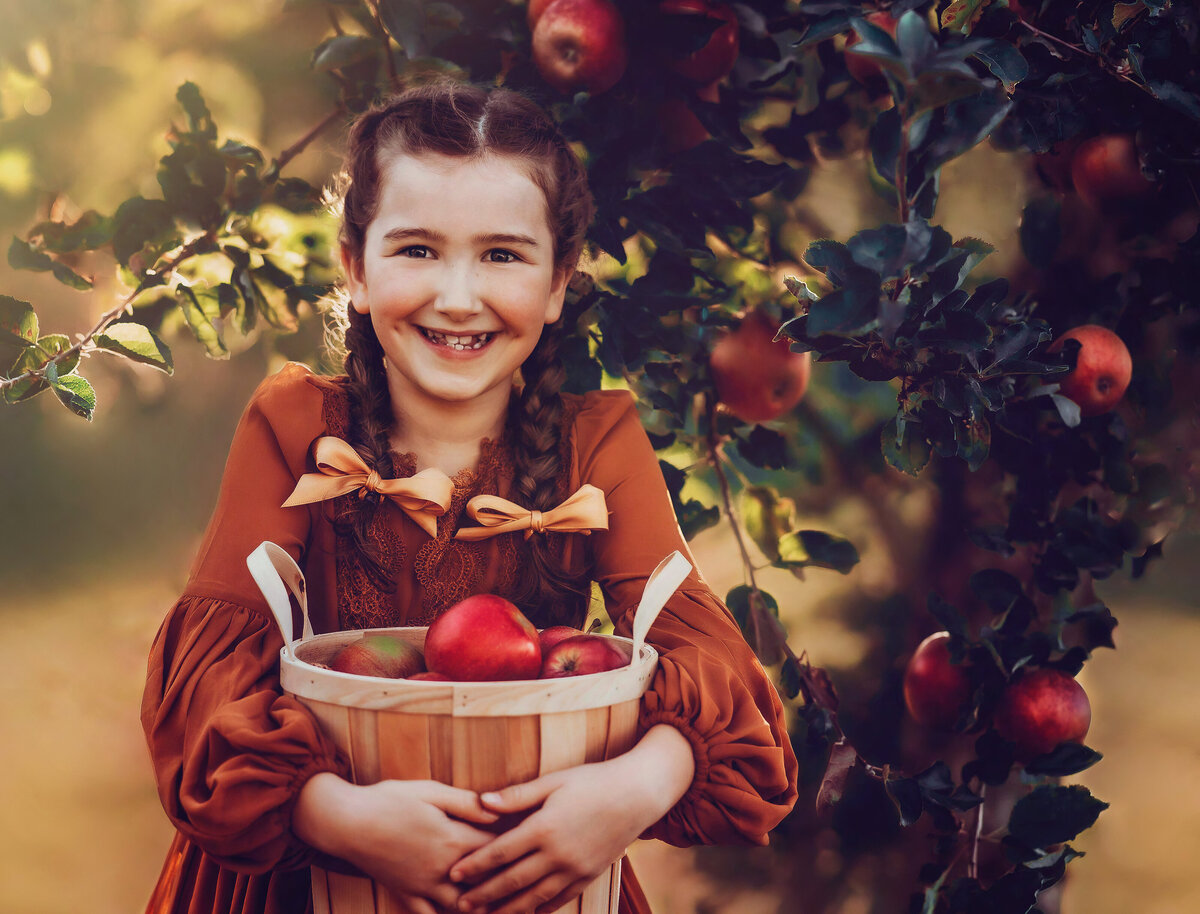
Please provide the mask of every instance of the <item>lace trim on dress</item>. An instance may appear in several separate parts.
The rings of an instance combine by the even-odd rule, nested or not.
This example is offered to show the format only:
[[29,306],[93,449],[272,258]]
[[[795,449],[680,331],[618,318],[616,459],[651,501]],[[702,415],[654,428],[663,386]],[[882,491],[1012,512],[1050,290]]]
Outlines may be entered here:
[[[422,592],[421,608],[411,608],[403,625],[425,625],[456,602],[480,591],[482,581],[491,573],[490,591],[508,596],[516,592],[523,540],[520,533],[510,533],[475,542],[454,539],[454,534],[466,520],[467,501],[479,493],[497,494],[509,490],[512,472],[512,460],[506,433],[497,440],[483,439],[477,469],[461,471],[453,477],[454,490],[447,513],[439,518],[437,536],[420,544],[413,559],[413,570]],[[344,629],[398,626],[390,595],[376,587],[348,537],[337,535],[337,586],[340,620]],[[387,567],[402,573],[408,562],[406,546],[386,518],[391,505],[377,513],[371,528]],[[564,399],[560,432],[560,471],[555,484],[560,498],[566,497],[570,479],[574,423],[580,404],[576,397]],[[323,418],[328,433],[347,440],[349,431],[349,393],[344,384],[324,389]],[[393,478],[405,478],[416,474],[415,455],[393,453]],[[334,500],[335,517],[353,509],[354,493]],[[561,559],[564,545],[563,537],[552,537],[554,554]]]

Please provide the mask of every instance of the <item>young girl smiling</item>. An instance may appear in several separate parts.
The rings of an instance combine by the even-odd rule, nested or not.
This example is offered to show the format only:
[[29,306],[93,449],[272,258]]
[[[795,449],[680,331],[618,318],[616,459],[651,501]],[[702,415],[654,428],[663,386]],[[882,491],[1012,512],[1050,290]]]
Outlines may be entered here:
[[[346,376],[325,379],[293,363],[259,386],[235,434],[217,506],[184,594],[168,615],[152,647],[142,714],[162,800],[178,831],[148,911],[280,914],[312,910],[308,866],[369,874],[416,914],[440,911],[550,912],[572,899],[641,835],[676,843],[760,843],[796,802],[796,768],[779,699],[730,615],[695,572],[671,598],[648,635],[661,660],[641,706],[638,743],[621,757],[553,773],[485,796],[431,781],[352,784],[348,765],[308,711],[279,687],[280,634],[244,563],[264,538],[284,546],[305,572],[315,631],[424,624],[470,593],[494,592],[516,601],[537,626],[583,623],[592,581],[598,582],[618,632],[626,635],[649,572],[675,548],[687,553],[653,449],[627,392],[560,393],[564,372],[556,352],[565,292],[580,256],[592,206],[582,166],[544,112],[515,92],[441,83],[407,92],[358,118],[349,137],[341,241],[344,271]],[[608,521],[585,534],[541,527],[540,516],[589,483],[603,493]],[[502,496],[529,510],[529,530],[491,535],[472,525],[469,501],[479,494]],[[365,481],[355,489],[299,494],[302,478],[321,488],[329,446],[344,448]],[[623,913],[649,910],[628,864],[619,895]],[[387,482],[418,478],[436,483],[420,498],[392,499]],[[507,831],[487,830],[503,813],[532,811]]]

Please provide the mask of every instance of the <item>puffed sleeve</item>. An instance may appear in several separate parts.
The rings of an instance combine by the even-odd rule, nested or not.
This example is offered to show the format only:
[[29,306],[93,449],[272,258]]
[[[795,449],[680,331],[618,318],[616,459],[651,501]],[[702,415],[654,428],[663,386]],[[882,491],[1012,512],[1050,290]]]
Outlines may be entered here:
[[303,469],[308,442],[316,433],[312,417],[320,418],[319,391],[305,382],[301,366],[290,366],[260,385],[243,415],[234,436],[215,509],[184,594],[168,614],[152,645],[141,714],[163,806],[176,828],[222,866],[248,873],[307,865],[313,852],[290,833],[291,809],[305,780],[320,771],[345,772],[345,764],[306,708],[280,691],[277,658],[283,640],[246,566],[245,558],[264,538],[276,542],[301,563],[311,523],[307,507],[280,508]]
[[[643,700],[639,723],[642,733],[659,722],[673,725],[690,741],[696,763],[693,784],[678,804],[642,836],[681,846],[696,844],[767,844],[767,833],[785,817],[796,801],[797,762],[789,740],[782,701],[728,611],[695,569],[662,610],[647,639],[660,653],[659,667]],[[604,490],[610,514],[608,531],[591,534],[595,578],[600,585],[618,633],[630,636],[634,611],[651,570],[672,551],[679,550],[696,565],[682,537],[656,455],[626,391],[590,394],[578,416],[576,428],[580,478]]]

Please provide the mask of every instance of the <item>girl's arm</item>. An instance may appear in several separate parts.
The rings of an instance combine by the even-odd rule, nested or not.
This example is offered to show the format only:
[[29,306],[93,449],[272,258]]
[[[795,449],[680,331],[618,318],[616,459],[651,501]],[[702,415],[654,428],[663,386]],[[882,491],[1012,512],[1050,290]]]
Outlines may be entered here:
[[562,770],[481,798],[486,808],[503,814],[541,807],[517,826],[458,862],[451,870],[450,880],[475,885],[460,898],[459,909],[469,911],[490,906],[494,914],[522,914],[529,911],[553,911],[573,898],[623,854],[628,846],[646,829],[661,818],[685,793],[694,778],[692,746],[675,728],[661,724],[648,730],[632,749],[617,758]]

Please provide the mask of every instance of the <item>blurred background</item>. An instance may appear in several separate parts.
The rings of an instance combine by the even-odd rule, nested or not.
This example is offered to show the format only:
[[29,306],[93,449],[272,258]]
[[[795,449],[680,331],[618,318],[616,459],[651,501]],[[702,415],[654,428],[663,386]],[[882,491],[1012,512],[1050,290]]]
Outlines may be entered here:
[[[182,586],[213,501],[232,431],[251,389],[294,354],[313,351],[321,323],[310,317],[297,337],[252,336],[225,362],[209,360],[184,332],[169,340],[176,358],[174,378],[99,356],[89,370],[99,402],[95,421],[86,424],[46,396],[18,407],[0,406],[0,621],[7,668],[0,706],[0,911],[4,914],[127,914],[143,908],[172,832],[156,798],[138,719],[145,656],[160,620]],[[167,151],[166,128],[181,117],[174,91],[188,79],[199,84],[223,134],[272,151],[289,146],[326,115],[332,98],[308,72],[311,50],[329,29],[321,4],[274,0],[0,0],[0,243],[42,218],[111,210],[134,193],[157,196],[153,164]],[[1076,844],[1088,856],[1069,868],[1061,909],[1076,914],[1180,914],[1200,909],[1190,850],[1200,844],[1200,671],[1187,658],[1200,649],[1200,537],[1182,533],[1167,540],[1164,558],[1134,583],[1126,570],[1096,588],[1120,620],[1114,652],[1102,652],[1082,675],[1095,711],[1088,742],[1106,757],[1077,779],[1112,806]],[[881,632],[844,611],[866,595],[884,593],[896,572],[894,551],[882,547],[878,515],[856,501],[835,512],[837,530],[857,545],[863,561],[847,576],[813,573],[803,583],[782,571],[765,572],[761,584],[776,596],[792,643],[853,696],[855,671],[880,651]],[[770,848],[729,855],[641,843],[631,852],[657,913],[806,911],[804,889]],[[983,145],[947,167],[938,221],[954,235],[982,237],[999,247],[993,272],[1014,268],[1017,224],[1030,175],[1026,161]],[[116,277],[97,274],[95,292],[76,293],[46,277],[0,265],[0,293],[36,302],[44,331],[79,333],[112,305]],[[842,240],[870,221],[879,201],[861,195],[865,160],[853,157],[818,164],[805,191],[806,208],[819,216],[824,234]],[[868,847],[846,873],[836,909],[847,912],[900,911],[904,901],[873,898],[864,870],[904,864]],[[742,582],[742,567],[723,524],[700,534],[692,543],[701,567],[718,594]],[[318,183],[337,165],[340,133],[331,129],[295,159],[290,173]],[[931,511],[932,489],[917,480],[886,507],[898,528],[920,527]],[[839,377],[816,366],[810,399],[817,404]],[[831,847],[804,863],[817,873],[843,850]]]

